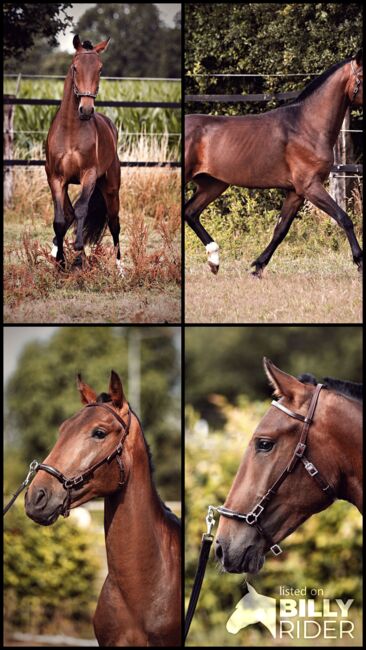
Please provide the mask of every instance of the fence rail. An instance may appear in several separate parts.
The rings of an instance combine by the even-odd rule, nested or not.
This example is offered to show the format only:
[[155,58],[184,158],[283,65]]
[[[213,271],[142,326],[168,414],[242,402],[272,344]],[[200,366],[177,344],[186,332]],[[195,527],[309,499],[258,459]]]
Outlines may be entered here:
[[[147,168],[157,167],[176,168],[181,167],[181,163],[176,161],[150,162],[134,162],[126,162],[120,161],[120,167],[149,167]],[[11,159],[3,159],[3,165],[8,167],[19,166],[43,166],[46,164],[46,160],[33,160]]]
[[[181,102],[167,102],[145,101],[94,101],[95,106],[114,107],[153,108],[165,108],[176,109],[181,108]],[[37,99],[17,98],[7,96],[9,97],[4,97],[3,102],[6,105],[33,105],[56,106],[61,105],[61,100],[51,99]]]

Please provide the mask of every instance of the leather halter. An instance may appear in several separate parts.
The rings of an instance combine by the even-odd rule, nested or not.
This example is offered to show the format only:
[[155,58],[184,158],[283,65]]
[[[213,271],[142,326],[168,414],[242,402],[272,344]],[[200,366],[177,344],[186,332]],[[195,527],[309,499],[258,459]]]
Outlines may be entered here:
[[[97,89],[95,93],[93,93],[89,91],[81,92],[78,88],[75,81],[75,70],[73,66],[72,71],[72,76],[73,90],[74,94],[78,97],[82,97],[84,96],[89,97],[96,98],[99,91],[99,82],[97,88]],[[99,55],[93,50],[88,50],[90,51],[85,51],[77,53],[75,56],[79,56],[81,54],[95,54]]]
[[333,500],[336,498],[335,491],[323,477],[315,466],[305,455],[306,445],[308,433],[313,420],[320,392],[324,384],[317,384],[311,400],[308,412],[306,416],[293,412],[282,404],[274,400],[271,404],[289,416],[303,422],[303,426],[300,437],[292,456],[288,464],[277,479],[260,500],[249,513],[241,513],[229,509],[224,506],[209,506],[209,509],[214,510],[225,517],[237,520],[242,521],[251,526],[255,526],[261,536],[265,538],[270,545],[270,549],[274,555],[278,555],[283,552],[279,545],[274,543],[270,535],[258,524],[258,520],[262,515],[265,508],[277,493],[278,489],[299,463],[301,462],[311,478],[315,480],[323,492]]
[[129,433],[131,421],[131,411],[129,407],[127,424],[113,408],[104,403],[89,403],[84,408],[97,407],[102,408],[112,414],[123,427],[123,432],[120,440],[113,452],[100,461],[94,464],[82,473],[68,479],[64,474],[55,468],[47,464],[39,463],[35,460],[31,462],[30,469],[33,472],[44,471],[55,477],[62,485],[67,492],[67,496],[62,513],[65,518],[69,515],[71,503],[71,493],[73,489],[78,490],[85,484],[90,481],[93,476],[95,471],[105,463],[110,463],[115,457],[119,466],[120,472],[120,480],[118,486],[121,489],[125,483],[125,472],[121,457],[125,440]]
[[353,91],[352,98],[351,102],[353,102],[359,90],[360,85],[361,83],[361,79],[359,76],[359,74],[354,66],[354,63],[352,59],[351,61],[351,69],[353,74],[355,78],[355,85]]

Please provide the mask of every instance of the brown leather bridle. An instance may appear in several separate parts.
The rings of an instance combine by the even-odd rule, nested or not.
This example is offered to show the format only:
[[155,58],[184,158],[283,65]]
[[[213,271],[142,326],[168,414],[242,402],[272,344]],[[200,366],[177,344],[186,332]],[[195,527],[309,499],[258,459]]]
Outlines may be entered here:
[[72,496],[72,490],[77,490],[90,481],[97,469],[106,463],[108,464],[115,458],[119,466],[120,472],[120,477],[118,489],[122,488],[125,483],[125,473],[123,463],[121,457],[125,440],[129,433],[131,418],[131,409],[128,410],[128,417],[127,424],[113,408],[104,403],[96,403],[88,403],[84,408],[97,407],[102,408],[112,414],[123,427],[123,432],[120,440],[114,451],[100,461],[94,464],[82,473],[78,474],[71,478],[67,478],[62,472],[51,466],[34,460],[30,465],[30,470],[29,474],[43,470],[56,478],[62,485],[67,492],[67,495],[61,513],[65,517],[69,516]]
[[265,509],[276,494],[279,488],[286,479],[294,470],[297,465],[301,462],[311,478],[315,480],[323,492],[333,500],[336,498],[335,491],[323,477],[315,466],[305,455],[307,439],[310,427],[312,423],[320,392],[324,384],[317,384],[311,400],[308,412],[306,416],[294,412],[279,402],[273,400],[272,405],[283,412],[287,415],[304,423],[298,443],[288,464],[277,479],[260,500],[249,513],[241,513],[222,506],[217,507],[213,506],[209,506],[209,511],[206,519],[208,526],[214,522],[213,517],[213,510],[228,518],[238,520],[256,528],[262,537],[264,537],[270,545],[270,549],[274,555],[278,555],[283,552],[279,545],[273,542],[272,538],[258,522]]
[[359,90],[360,85],[362,80],[354,66],[353,60],[351,60],[351,69],[353,74],[355,78],[355,85],[353,91],[352,98],[351,102],[353,102]]

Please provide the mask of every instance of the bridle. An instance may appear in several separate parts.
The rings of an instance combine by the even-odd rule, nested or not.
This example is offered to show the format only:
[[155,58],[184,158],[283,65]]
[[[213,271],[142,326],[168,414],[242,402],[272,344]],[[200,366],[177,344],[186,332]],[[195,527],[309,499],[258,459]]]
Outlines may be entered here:
[[271,404],[289,416],[303,422],[303,426],[300,437],[289,463],[266,493],[249,513],[242,513],[231,510],[224,506],[209,506],[206,520],[209,533],[214,524],[213,513],[215,511],[227,518],[238,520],[256,528],[262,537],[264,537],[270,545],[270,549],[274,555],[278,555],[283,552],[278,544],[273,542],[272,538],[263,528],[258,522],[264,511],[288,476],[293,472],[297,465],[301,462],[311,478],[315,480],[323,492],[333,500],[336,498],[335,491],[323,477],[314,464],[305,455],[307,439],[310,427],[312,423],[318,400],[323,384],[317,384],[311,400],[308,412],[306,416],[294,412],[279,402],[273,400]]
[[351,61],[351,69],[353,74],[355,78],[355,85],[353,91],[352,98],[351,102],[353,102],[359,90],[360,85],[361,83],[361,79],[359,76],[359,74],[354,66],[354,63],[352,59]]
[[[73,91],[75,95],[79,98],[84,96],[89,97],[96,98],[99,91],[99,82],[97,88],[97,89],[95,93],[93,93],[89,91],[81,92],[78,88],[75,81],[75,69],[73,65],[72,70],[72,75]],[[79,54],[98,54],[93,50],[88,51],[80,52]],[[77,54],[74,56],[78,56],[78,54]]]
[[102,408],[112,414],[123,427],[123,432],[118,444],[114,451],[90,467],[82,473],[68,479],[62,472],[52,466],[34,460],[30,463],[28,475],[25,480],[4,509],[5,515],[19,494],[29,483],[32,479],[34,474],[41,470],[55,477],[61,483],[67,494],[61,513],[65,517],[69,516],[72,496],[72,490],[77,490],[90,481],[93,476],[95,471],[104,464],[108,464],[115,458],[118,464],[120,472],[120,479],[118,485],[119,490],[126,484],[125,471],[121,457],[123,450],[125,440],[129,433],[131,421],[131,410],[129,406],[127,424],[114,409],[104,403],[96,403],[88,403],[84,408],[97,407]]

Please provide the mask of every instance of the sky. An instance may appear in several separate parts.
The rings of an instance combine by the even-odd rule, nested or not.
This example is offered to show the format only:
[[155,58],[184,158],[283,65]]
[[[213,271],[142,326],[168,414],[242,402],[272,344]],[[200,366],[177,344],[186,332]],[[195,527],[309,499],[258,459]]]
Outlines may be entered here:
[[[161,20],[168,26],[173,27],[174,25],[174,16],[181,10],[181,3],[154,3],[159,8]],[[73,35],[74,37],[73,28],[65,29],[65,34],[61,33],[58,37],[60,44],[60,49],[73,54],[74,49],[72,45]],[[72,5],[72,7],[67,10],[67,14],[72,15],[75,19],[76,23],[82,15],[90,8],[96,5],[98,3],[77,3]]]

